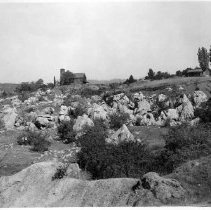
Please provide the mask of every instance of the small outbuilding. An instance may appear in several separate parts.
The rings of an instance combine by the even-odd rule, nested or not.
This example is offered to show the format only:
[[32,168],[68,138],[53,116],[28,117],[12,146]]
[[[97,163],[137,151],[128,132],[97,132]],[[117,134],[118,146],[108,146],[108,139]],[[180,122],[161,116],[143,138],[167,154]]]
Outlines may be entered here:
[[196,68],[194,69],[189,69],[187,72],[187,76],[190,77],[198,77],[203,76],[203,70],[200,68]]

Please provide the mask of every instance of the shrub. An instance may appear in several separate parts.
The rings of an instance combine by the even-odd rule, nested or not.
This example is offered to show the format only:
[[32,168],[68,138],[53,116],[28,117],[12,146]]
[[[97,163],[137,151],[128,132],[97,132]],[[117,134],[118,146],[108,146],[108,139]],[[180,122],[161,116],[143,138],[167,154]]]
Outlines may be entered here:
[[94,122],[94,126],[90,127],[91,126],[85,126],[84,128],[84,132],[85,134],[81,136],[78,140],[80,146],[84,147],[88,147],[92,145],[92,146],[96,144],[97,145],[105,145],[105,140],[108,135],[108,126],[104,120],[100,119],[96,119],[92,122]]
[[106,144],[97,144],[95,143],[88,146],[83,146],[78,154],[78,163],[81,168],[87,171],[92,174],[92,178],[95,179],[117,178],[122,177],[131,177],[138,178],[142,175],[151,170],[151,160],[150,153],[145,145],[137,142],[128,142],[122,143],[118,145]]
[[69,112],[69,116],[73,116],[75,119],[79,116],[82,116],[86,111],[85,107],[81,104],[79,104],[74,110],[70,110]]
[[18,144],[21,145],[28,145],[32,146],[31,149],[32,151],[41,152],[47,151],[51,144],[47,139],[47,135],[43,133],[35,131],[26,131],[28,132],[24,132],[18,136],[17,141]]
[[81,91],[81,96],[83,97],[87,97],[87,98],[92,96],[95,95],[100,95],[102,92],[103,91],[99,89],[85,88]]
[[21,92],[18,94],[18,99],[23,102],[26,100],[28,100],[29,96],[30,98],[30,93],[25,91]]
[[187,125],[180,125],[182,126],[171,127],[167,135],[164,136],[165,141],[166,143],[164,149],[157,158],[157,160],[162,168],[166,170],[167,173],[171,172],[177,167],[181,164],[189,160],[197,159],[204,156],[211,154],[211,129],[210,125],[199,125],[196,127],[191,126]]
[[206,123],[211,122],[211,97],[207,102],[203,103],[202,102],[201,108],[197,108],[194,112],[194,114],[195,116],[200,118],[202,121],[202,122]]
[[65,164],[64,166],[60,166],[59,169],[58,167],[56,173],[53,175],[52,180],[53,181],[56,179],[61,179],[65,176],[67,175],[67,167]]
[[58,134],[61,140],[65,143],[70,143],[75,141],[75,138],[76,134],[73,130],[73,128],[74,122],[72,121],[62,121],[59,125],[57,129]]
[[117,130],[118,129],[130,119],[130,115],[127,113],[115,113],[117,112],[114,113],[109,116],[110,118],[110,128],[113,129]]

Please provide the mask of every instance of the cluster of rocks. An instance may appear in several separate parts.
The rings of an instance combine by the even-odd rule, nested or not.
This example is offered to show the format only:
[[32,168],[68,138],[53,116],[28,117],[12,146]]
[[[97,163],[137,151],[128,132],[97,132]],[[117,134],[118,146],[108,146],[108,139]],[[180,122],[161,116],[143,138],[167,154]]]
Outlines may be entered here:
[[[187,96],[183,93],[178,97],[173,99],[163,94],[155,95],[155,94],[149,97],[144,96],[142,92],[135,93],[129,98],[126,94],[122,93],[112,96],[109,105],[99,96],[93,96],[90,98],[83,98],[79,95],[75,95],[71,96],[71,101],[70,106],[65,106],[61,104],[66,96],[55,94],[53,101],[46,100],[45,103],[49,103],[49,107],[45,107],[41,112],[33,112],[27,113],[27,120],[18,114],[17,109],[20,106],[25,106],[30,107],[33,103],[37,103],[39,106],[38,99],[41,96],[46,96],[47,92],[38,91],[33,98],[32,96],[22,104],[17,97],[11,97],[12,106],[7,105],[3,107],[2,114],[6,129],[14,129],[14,126],[20,129],[35,129],[56,128],[56,125],[62,121],[70,121],[69,113],[74,111],[82,102],[84,107],[85,112],[83,116],[79,116],[75,121],[74,130],[75,131],[80,133],[85,125],[92,126],[95,119],[100,118],[109,122],[109,116],[113,113],[127,113],[130,117],[127,123],[133,125],[142,125],[149,126],[153,125],[162,126],[168,125],[173,126],[178,125],[184,122],[189,122],[192,126],[200,120],[195,118],[194,114],[194,110],[200,107],[202,103],[207,101],[208,99],[205,93],[201,91],[195,91],[192,96]],[[53,107],[60,106],[60,113],[56,113]]]

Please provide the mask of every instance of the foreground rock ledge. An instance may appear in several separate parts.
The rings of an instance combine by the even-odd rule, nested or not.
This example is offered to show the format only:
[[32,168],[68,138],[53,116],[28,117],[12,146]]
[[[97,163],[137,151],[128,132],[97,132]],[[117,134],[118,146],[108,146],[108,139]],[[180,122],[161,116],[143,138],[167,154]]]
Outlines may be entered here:
[[[78,179],[70,177],[71,175],[52,181],[52,177],[55,173],[60,163],[53,161],[43,162],[34,164],[14,175],[0,178],[0,207],[49,207],[92,206],[143,206],[181,204],[184,197],[184,190],[176,180],[166,179],[159,176],[155,173],[151,173],[145,174],[142,181],[137,179],[129,178],[125,178],[107,179],[91,181]],[[174,186],[176,189],[176,195],[175,197]],[[158,191],[160,187],[161,191]]]

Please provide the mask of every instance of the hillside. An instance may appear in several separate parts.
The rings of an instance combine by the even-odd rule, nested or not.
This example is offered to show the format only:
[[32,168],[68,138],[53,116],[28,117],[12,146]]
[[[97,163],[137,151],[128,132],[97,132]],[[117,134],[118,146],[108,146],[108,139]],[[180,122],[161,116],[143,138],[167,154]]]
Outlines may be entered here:
[[9,83],[0,83],[0,90],[5,90],[7,92],[13,92],[16,88],[18,85],[19,84]]

